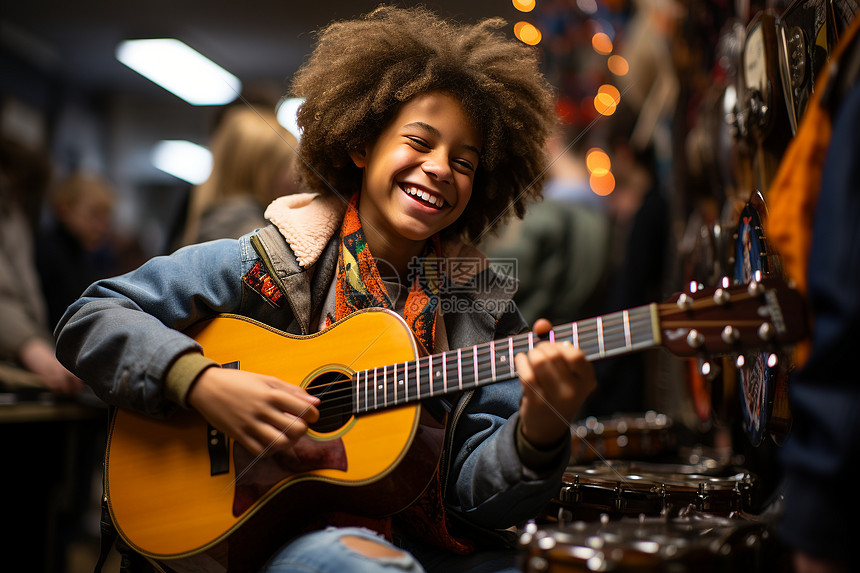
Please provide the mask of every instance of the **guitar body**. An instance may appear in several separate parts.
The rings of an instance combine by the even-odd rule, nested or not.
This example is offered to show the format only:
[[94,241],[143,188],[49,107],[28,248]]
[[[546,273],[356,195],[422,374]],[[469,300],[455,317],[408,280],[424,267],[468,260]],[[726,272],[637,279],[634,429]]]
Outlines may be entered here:
[[185,558],[208,550],[232,570],[260,564],[291,534],[300,531],[314,517],[331,510],[379,517],[392,514],[414,502],[426,487],[440,457],[444,426],[423,415],[420,406],[399,407],[359,416],[340,417],[344,389],[332,381],[349,376],[352,372],[416,358],[416,345],[407,324],[396,314],[379,310],[356,313],[315,335],[304,337],[289,335],[242,317],[225,315],[203,323],[190,333],[203,347],[205,355],[225,366],[270,375],[304,388],[320,397],[321,427],[312,426],[300,450],[314,461],[309,465],[295,460],[252,459],[245,449],[222,436],[194,411],[183,410],[163,421],[117,409],[110,428],[105,471],[106,496],[113,521],[123,539],[139,553],[160,561]]

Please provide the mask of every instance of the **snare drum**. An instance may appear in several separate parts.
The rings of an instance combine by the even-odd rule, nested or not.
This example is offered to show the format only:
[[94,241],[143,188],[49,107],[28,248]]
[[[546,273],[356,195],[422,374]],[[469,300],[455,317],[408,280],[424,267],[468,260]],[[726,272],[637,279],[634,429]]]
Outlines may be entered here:
[[693,515],[668,519],[658,518],[623,519],[619,521],[577,522],[565,527],[528,525],[519,537],[519,544],[522,570],[527,573],[553,573],[595,571],[697,573],[715,571],[739,571],[752,572],[762,570],[763,556],[771,536],[766,524],[743,519],[730,519],[716,516]]
[[678,465],[619,461],[615,460],[584,466],[570,466],[564,474],[558,497],[549,504],[545,517],[561,524],[574,521],[597,521],[603,514],[612,519],[641,516],[676,516],[695,511],[720,516],[728,516],[735,512],[749,512],[753,505],[757,479],[747,471],[712,471],[708,473],[696,473],[696,467]]
[[671,419],[664,414],[650,411],[641,416],[625,415],[606,418],[589,417],[571,429],[572,441],[571,464],[584,463],[605,459],[646,459],[673,451],[677,445]]

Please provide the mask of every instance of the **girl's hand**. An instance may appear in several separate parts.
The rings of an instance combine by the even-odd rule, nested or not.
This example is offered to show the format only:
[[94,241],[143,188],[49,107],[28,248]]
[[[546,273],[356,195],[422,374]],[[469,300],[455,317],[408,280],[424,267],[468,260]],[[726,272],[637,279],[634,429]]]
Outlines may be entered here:
[[[571,420],[581,408],[586,398],[596,386],[596,379],[592,365],[585,358],[583,352],[569,343],[552,343],[543,341],[526,354],[522,353],[515,356],[515,364],[523,389],[523,394],[520,406],[520,424],[524,436],[533,446],[542,447],[557,444],[565,435],[569,435]],[[535,334],[542,335],[549,331],[552,326],[547,319],[539,319],[534,326]]]
[[200,413],[209,423],[240,443],[254,456],[271,454],[280,450],[292,449],[293,444],[307,432],[309,424],[318,420],[319,413],[316,407],[320,402],[318,398],[310,395],[305,390],[274,377],[238,370],[214,367],[204,370],[187,395],[187,403]]

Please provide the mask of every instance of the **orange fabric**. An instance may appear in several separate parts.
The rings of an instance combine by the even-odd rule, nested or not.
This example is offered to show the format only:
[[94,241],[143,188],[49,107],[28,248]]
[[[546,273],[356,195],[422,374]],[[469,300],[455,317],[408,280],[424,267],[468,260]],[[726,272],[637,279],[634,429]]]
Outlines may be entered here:
[[[834,69],[832,64],[827,66],[820,76],[796,134],[790,143],[781,162],[775,179],[768,192],[768,217],[763,223],[768,241],[779,254],[787,276],[794,281],[799,292],[806,295],[808,262],[811,245],[813,220],[819,192],[825,158],[832,134],[832,123],[829,110],[821,107],[821,98],[827,87]],[[831,56],[831,62],[837,62],[860,28],[860,17],[852,23]],[[793,359],[796,366],[802,366],[809,356],[810,346],[808,340],[796,345]]]
[[[787,274],[795,283],[801,293],[806,294],[806,274],[812,234],[812,223],[819,191],[825,157],[832,133],[832,125],[828,110],[821,108],[820,100],[832,73],[833,66],[827,66],[819,78],[800,125],[783,158],[774,181],[768,192],[768,202],[769,214],[764,225],[769,242],[779,253]],[[853,23],[832,54],[831,61],[836,62],[857,33],[860,22],[858,17]]]

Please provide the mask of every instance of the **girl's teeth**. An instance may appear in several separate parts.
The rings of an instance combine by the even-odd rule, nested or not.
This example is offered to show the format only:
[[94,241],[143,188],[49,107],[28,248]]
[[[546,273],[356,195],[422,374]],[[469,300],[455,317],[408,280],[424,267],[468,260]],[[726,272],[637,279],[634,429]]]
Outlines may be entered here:
[[440,208],[444,205],[444,200],[440,197],[434,197],[428,192],[419,190],[413,187],[406,188],[408,194],[415,196],[425,201],[435,205]]

